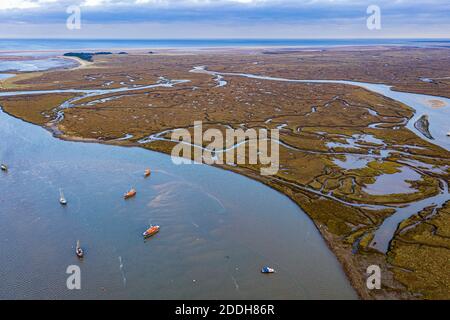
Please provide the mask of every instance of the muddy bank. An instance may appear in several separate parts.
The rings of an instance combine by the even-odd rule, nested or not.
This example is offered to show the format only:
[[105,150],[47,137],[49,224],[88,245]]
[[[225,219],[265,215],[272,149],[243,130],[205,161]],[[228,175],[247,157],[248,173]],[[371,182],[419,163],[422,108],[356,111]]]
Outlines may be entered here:
[[434,139],[429,130],[430,125],[429,121],[429,117],[427,115],[423,115],[414,123],[414,127],[418,130],[426,137],[429,139],[434,140]]

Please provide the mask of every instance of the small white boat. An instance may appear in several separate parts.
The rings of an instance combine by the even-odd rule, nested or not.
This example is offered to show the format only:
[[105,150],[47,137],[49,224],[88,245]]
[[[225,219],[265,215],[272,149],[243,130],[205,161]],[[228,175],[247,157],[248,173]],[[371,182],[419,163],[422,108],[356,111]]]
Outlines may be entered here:
[[1,164],[0,167],[2,171],[7,171],[8,169],[8,168],[5,164]]
[[78,239],[77,241],[76,250],[75,252],[78,258],[83,258],[84,256],[84,252],[80,245],[80,243]]
[[59,201],[61,205],[67,205],[67,201],[61,188],[60,190],[60,199]]
[[448,131],[447,134],[448,137],[450,137],[450,131]]

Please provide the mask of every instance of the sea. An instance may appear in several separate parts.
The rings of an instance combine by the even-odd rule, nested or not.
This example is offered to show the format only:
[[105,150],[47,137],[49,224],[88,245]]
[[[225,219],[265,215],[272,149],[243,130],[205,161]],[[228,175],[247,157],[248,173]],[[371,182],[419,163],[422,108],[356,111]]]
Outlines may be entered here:
[[60,50],[73,50],[118,49],[173,48],[195,48],[250,47],[310,47],[319,48],[323,47],[383,45],[407,46],[420,47],[450,47],[450,39],[420,39],[415,39],[0,39],[0,51],[37,51]]

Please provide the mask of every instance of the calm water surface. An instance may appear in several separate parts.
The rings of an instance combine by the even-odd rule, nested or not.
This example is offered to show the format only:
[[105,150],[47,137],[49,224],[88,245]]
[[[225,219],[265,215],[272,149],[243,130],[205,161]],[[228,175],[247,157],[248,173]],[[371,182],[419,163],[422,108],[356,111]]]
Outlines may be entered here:
[[57,68],[68,68],[76,66],[77,64],[74,60],[59,58],[53,58],[38,59],[26,60],[16,60],[18,61],[8,60],[0,61],[0,72],[9,71],[16,71],[25,72],[42,71]]
[[[24,122],[0,112],[0,161],[9,164],[9,173],[0,172],[0,250],[2,257],[0,264],[0,298],[71,298],[222,299],[261,298],[290,299],[337,298],[352,299],[356,297],[336,259],[329,250],[310,219],[289,199],[264,185],[233,173],[202,165],[174,166],[168,156],[137,148],[126,148],[96,144],[68,142],[57,139],[44,129]],[[82,291],[70,291],[66,289],[66,268],[72,264],[80,265],[82,274]],[[146,241],[140,236],[150,223],[162,225],[161,233]],[[78,238],[87,254],[81,263],[74,255],[74,247]],[[125,202],[122,196],[132,185],[138,189],[137,198]],[[62,187],[69,202],[68,207],[61,207],[58,201],[58,189]],[[259,273],[262,265],[271,265],[279,272],[268,276]],[[143,179],[143,170],[149,166],[154,171],[150,179]]]

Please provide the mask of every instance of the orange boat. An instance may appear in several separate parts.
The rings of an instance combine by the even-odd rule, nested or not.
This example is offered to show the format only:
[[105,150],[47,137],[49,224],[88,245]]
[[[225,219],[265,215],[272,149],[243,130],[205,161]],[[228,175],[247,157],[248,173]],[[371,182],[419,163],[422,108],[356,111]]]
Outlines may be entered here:
[[128,199],[135,196],[137,193],[135,189],[133,188],[128,192],[124,195],[125,200],[126,199]]
[[154,235],[159,232],[160,228],[160,226],[159,226],[155,225],[157,226],[152,226],[143,233],[144,238],[148,238]]
[[145,177],[149,177],[151,174],[151,170],[150,169],[146,169],[145,172]]

